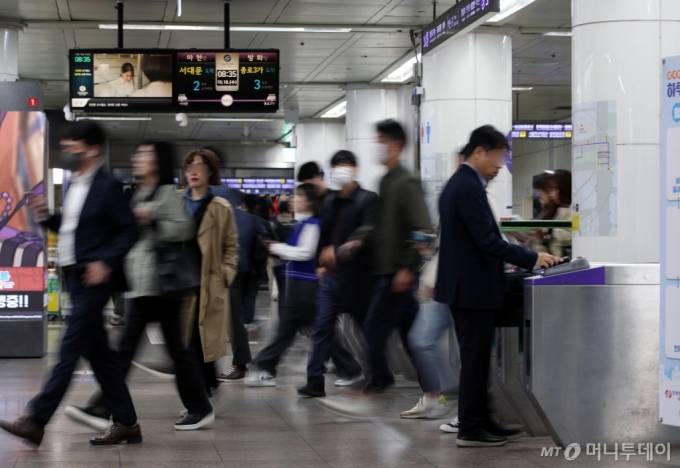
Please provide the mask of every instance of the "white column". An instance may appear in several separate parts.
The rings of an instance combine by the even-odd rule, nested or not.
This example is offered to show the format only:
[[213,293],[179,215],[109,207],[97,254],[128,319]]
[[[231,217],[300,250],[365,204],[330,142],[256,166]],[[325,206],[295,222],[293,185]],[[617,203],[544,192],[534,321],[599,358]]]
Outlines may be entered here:
[[18,23],[7,21],[0,21],[0,81],[19,81],[18,70],[18,39],[19,31],[23,31],[25,25]]
[[377,135],[375,126],[377,122],[387,119],[399,120],[398,103],[398,92],[399,86],[389,85],[374,85],[358,84],[347,86],[346,91],[347,107],[346,126],[347,149],[355,153],[359,162],[359,181],[365,189],[378,192],[380,179],[385,175],[385,168],[377,161],[376,156]]
[[[447,155],[439,157],[448,158],[448,173],[441,175],[445,181],[457,169],[457,155],[467,142],[472,131],[483,125],[492,125],[505,135],[511,131],[512,123],[512,36],[519,33],[514,29],[480,27],[473,32],[452,40],[432,54],[422,57],[424,97],[421,106],[421,161],[428,155]],[[492,208],[496,216],[508,216],[512,214],[512,175],[505,167],[490,184],[487,190]]]
[[596,101],[617,101],[617,146],[618,162],[616,167],[618,232],[614,237],[574,237],[574,254],[587,257],[590,261],[631,263],[660,262],[659,240],[660,128],[661,58],[680,54],[680,3],[676,0],[573,0],[572,54],[573,62],[573,105]]
[[322,122],[318,123],[301,123],[296,125],[295,129],[297,140],[297,146],[295,166],[295,177],[297,177],[298,169],[304,164],[311,161],[315,162],[326,169],[326,183],[329,183],[329,174],[328,169],[332,155],[337,151],[346,148],[345,137],[345,124],[336,122]]

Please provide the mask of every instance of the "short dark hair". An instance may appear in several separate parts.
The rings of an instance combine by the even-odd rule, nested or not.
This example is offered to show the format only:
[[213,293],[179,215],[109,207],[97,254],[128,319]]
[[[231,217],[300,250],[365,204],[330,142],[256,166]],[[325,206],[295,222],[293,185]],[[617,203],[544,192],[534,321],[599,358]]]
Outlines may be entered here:
[[95,122],[91,120],[82,120],[65,127],[61,134],[61,139],[64,140],[83,141],[87,146],[102,145],[106,142],[106,136],[102,128]]
[[331,168],[341,164],[349,165],[357,168],[357,159],[355,155],[351,152],[346,150],[340,150],[334,154],[331,160]]
[[121,73],[131,72],[134,77],[134,67],[131,63],[127,62],[121,66]]
[[541,190],[545,192],[549,191],[550,185],[550,179],[552,174],[547,173],[543,173],[534,177],[533,184],[533,190]]
[[200,156],[204,163],[208,165],[209,171],[209,185],[214,186],[221,185],[220,161],[212,151],[204,149],[198,149],[190,152],[184,157],[183,166],[182,182],[184,185],[188,185],[186,178],[186,170],[188,165],[192,163],[196,156]]
[[283,200],[278,203],[278,210],[280,214],[289,213],[290,213],[290,205],[288,201],[287,200]]
[[507,138],[492,126],[488,125],[477,128],[472,133],[469,142],[462,151],[466,160],[470,158],[476,149],[476,148],[481,147],[486,151],[490,151],[500,149],[509,149],[509,144]]
[[141,67],[144,74],[149,80],[151,82],[172,82],[173,77],[172,62],[172,54],[159,54],[153,53],[151,54],[142,54]]
[[398,122],[392,119],[388,119],[378,122],[376,125],[376,129],[379,134],[383,134],[391,140],[397,142],[403,142],[405,146],[407,138],[403,128]]
[[207,146],[203,148],[210,151],[211,151],[217,156],[221,164],[221,167],[226,167],[228,162],[227,156],[221,149],[216,147],[217,146]]
[[296,193],[299,191],[303,192],[312,205],[313,217],[321,217],[321,204],[319,198],[319,192],[317,188],[314,184],[304,183],[296,187]]
[[558,169],[552,177],[554,187],[558,190],[559,198],[559,204],[562,206],[570,206],[572,202],[572,175],[570,171],[562,169]]
[[242,201],[246,206],[249,212],[251,212],[255,209],[258,199],[257,195],[251,194],[245,194]]
[[316,162],[307,162],[301,166],[298,172],[297,181],[302,183],[303,182],[311,179],[317,176],[323,176],[324,173]]
[[164,140],[146,140],[137,145],[137,149],[142,146],[152,146],[156,155],[156,160],[159,180],[158,185],[175,185],[174,163],[175,147],[171,142]]

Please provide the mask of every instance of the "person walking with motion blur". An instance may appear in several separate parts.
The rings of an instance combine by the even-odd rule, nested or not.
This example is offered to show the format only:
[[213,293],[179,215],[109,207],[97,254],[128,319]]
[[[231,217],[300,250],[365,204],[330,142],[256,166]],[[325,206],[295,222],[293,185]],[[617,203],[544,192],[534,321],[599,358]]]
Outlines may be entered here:
[[294,210],[300,222],[286,243],[271,243],[269,249],[272,254],[287,262],[284,267],[283,273],[285,284],[280,294],[280,321],[277,333],[272,343],[262,350],[252,362],[252,366],[245,381],[247,386],[275,386],[276,368],[282,355],[292,344],[298,331],[304,326],[313,325],[316,309],[317,276],[315,271],[317,247],[321,229],[320,208],[318,202],[318,191],[313,184],[302,184],[296,188],[293,198]]
[[341,190],[327,194],[323,211],[323,225],[319,246],[319,269],[320,283],[317,301],[317,315],[312,336],[313,347],[307,368],[307,384],[298,390],[299,395],[307,397],[325,397],[325,360],[331,355],[339,379],[334,384],[339,387],[347,387],[363,381],[364,375],[361,366],[343,346],[334,331],[339,314],[350,314],[359,324],[363,323],[370,302],[373,280],[371,269],[372,250],[367,243],[367,235],[374,227],[377,219],[379,200],[377,194],[363,189],[357,182],[358,172],[356,155],[348,151],[340,150],[331,159],[331,181]]
[[202,149],[190,152],[184,159],[184,178],[188,187],[182,198],[186,209],[197,225],[196,241],[202,256],[201,267],[201,288],[199,294],[192,299],[189,312],[193,314],[192,327],[192,345],[203,365],[203,381],[209,395],[218,385],[215,361],[226,355],[227,330],[231,324],[229,292],[238,270],[238,236],[234,212],[230,203],[224,199],[213,195],[210,186],[220,185],[220,161],[211,150]]
[[[171,143],[163,141],[152,141],[139,144],[132,158],[133,174],[142,181],[134,196],[131,204],[141,230],[140,238],[126,258],[125,267],[131,288],[128,297],[132,299],[133,306],[128,313],[124,332],[120,342],[118,353],[122,360],[125,374],[127,374],[147,324],[151,322],[160,322],[168,351],[176,369],[176,383],[182,401],[189,414],[174,425],[176,430],[193,430],[212,424],[215,418],[205,389],[200,380],[200,366],[194,350],[186,347],[182,340],[181,315],[182,298],[164,298],[159,283],[157,249],[160,243],[180,242],[195,238],[195,225],[184,209],[175,187],[173,172],[174,150]],[[107,427],[111,411],[103,394],[98,392],[84,408],[68,406],[64,414],[75,420],[99,429]]]
[[113,414],[113,423],[106,434],[89,440],[92,445],[109,445],[123,442],[142,443],[142,435],[135,410],[118,357],[108,346],[108,337],[103,325],[102,311],[115,290],[124,290],[125,280],[121,268],[126,255],[138,240],[139,231],[133,214],[125,200],[121,183],[103,170],[102,150],[106,139],[101,128],[92,121],[82,121],[69,126],[61,138],[62,160],[74,174],[64,200],[63,214],[50,215],[47,203],[41,196],[30,199],[31,210],[46,228],[59,232],[60,240],[59,260],[64,272],[64,279],[73,304],[72,314],[61,344],[60,359],[43,389],[27,406],[26,415],[13,422],[0,421],[0,428],[36,446],[41,444],[46,427],[67,391],[81,355],[88,360]]

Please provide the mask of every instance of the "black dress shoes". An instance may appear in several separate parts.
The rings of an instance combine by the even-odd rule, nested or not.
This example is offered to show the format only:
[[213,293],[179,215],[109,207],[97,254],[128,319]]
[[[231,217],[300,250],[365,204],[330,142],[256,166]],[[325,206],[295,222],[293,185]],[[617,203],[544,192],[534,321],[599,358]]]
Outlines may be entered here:
[[13,422],[4,421],[0,421],[0,428],[12,434],[25,440],[25,442],[37,448],[42,442],[44,434],[44,427],[37,423],[33,418],[24,416]]
[[189,413],[180,420],[175,423],[175,430],[185,431],[196,430],[205,427],[214,423],[215,421],[215,415],[212,409],[209,413],[205,414],[193,414]]
[[363,393],[368,394],[375,394],[384,392],[391,387],[395,386],[395,381],[393,377],[390,377],[382,379],[376,381],[372,381],[364,388]]
[[459,433],[456,444],[459,447],[465,447],[469,448],[478,447],[503,447],[507,442],[507,438],[493,435],[490,434],[484,430],[482,430],[475,435],[467,435]]
[[509,428],[495,423],[488,423],[484,425],[484,429],[489,435],[500,437],[504,437],[510,440],[516,439],[520,437],[526,433],[522,428],[516,429]]
[[125,442],[131,444],[142,443],[142,438],[141,429],[138,423],[136,423],[132,426],[125,426],[119,423],[114,423],[109,429],[107,433],[102,436],[92,438],[89,442],[93,445],[114,445]]
[[309,378],[307,384],[303,387],[299,388],[297,391],[300,396],[313,398],[318,397],[326,397],[325,388],[325,379],[323,378],[313,377],[315,378]]

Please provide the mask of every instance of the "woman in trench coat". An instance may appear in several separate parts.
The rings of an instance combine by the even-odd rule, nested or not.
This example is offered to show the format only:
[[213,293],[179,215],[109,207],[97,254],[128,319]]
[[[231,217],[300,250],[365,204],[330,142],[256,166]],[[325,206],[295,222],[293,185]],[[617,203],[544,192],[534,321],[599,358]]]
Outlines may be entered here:
[[190,152],[184,159],[184,176],[187,189],[183,192],[182,200],[189,215],[195,220],[197,228],[196,242],[202,255],[201,270],[201,286],[197,294],[190,298],[188,309],[191,313],[191,343],[203,364],[203,374],[208,393],[218,385],[214,362],[227,354],[227,339],[231,318],[230,313],[229,288],[238,270],[238,238],[233,209],[229,202],[211,193],[210,185],[220,185],[220,166],[219,159],[212,151],[203,149]]

